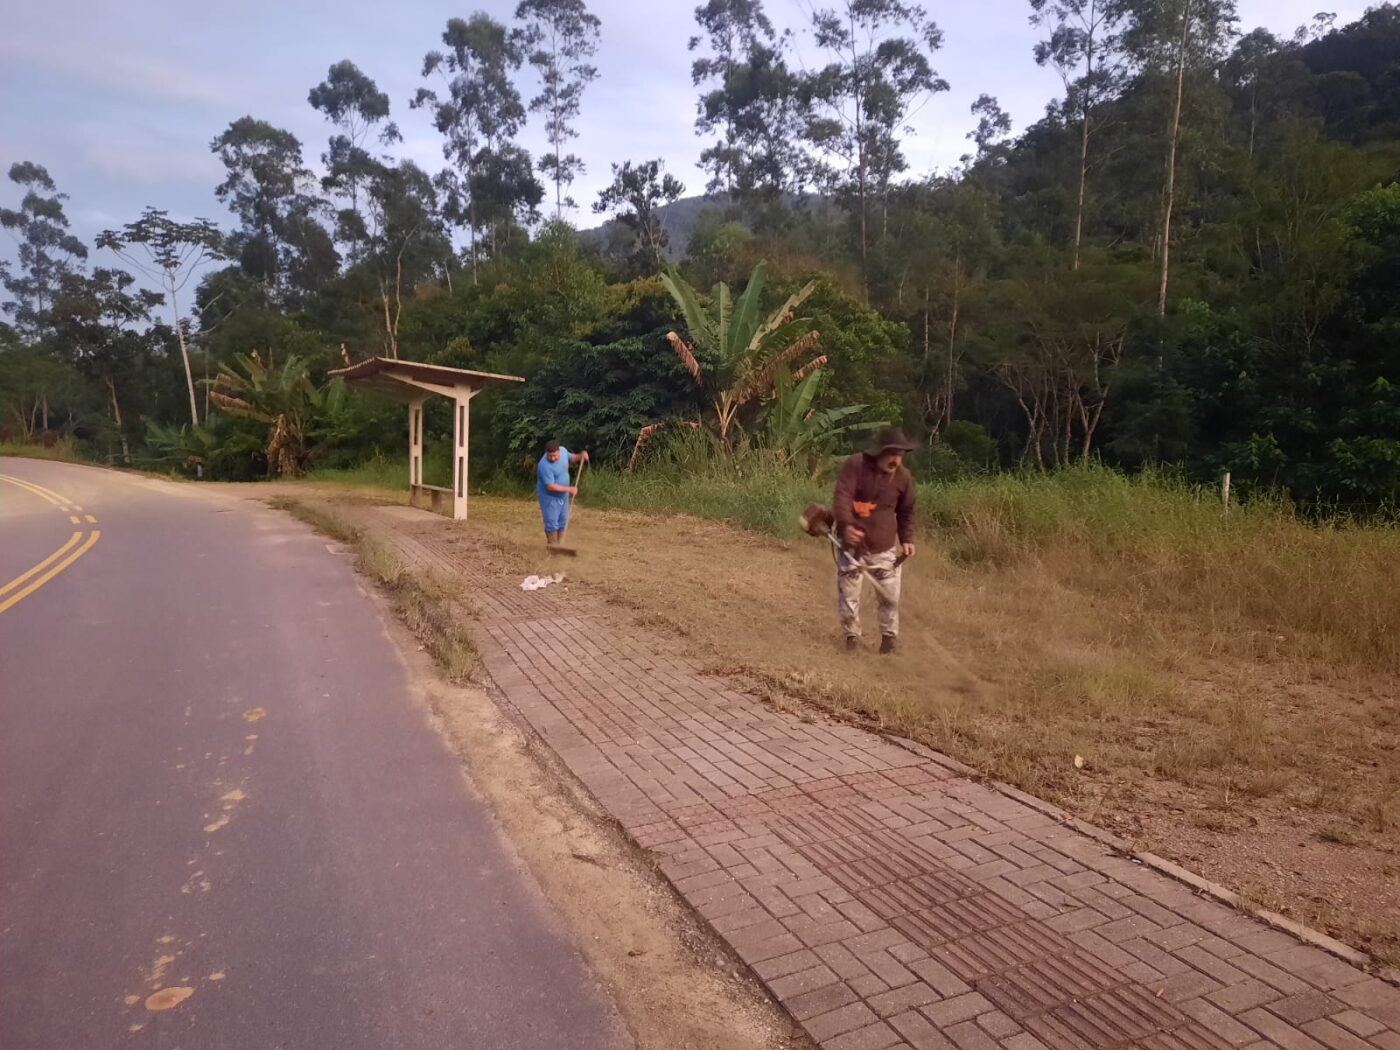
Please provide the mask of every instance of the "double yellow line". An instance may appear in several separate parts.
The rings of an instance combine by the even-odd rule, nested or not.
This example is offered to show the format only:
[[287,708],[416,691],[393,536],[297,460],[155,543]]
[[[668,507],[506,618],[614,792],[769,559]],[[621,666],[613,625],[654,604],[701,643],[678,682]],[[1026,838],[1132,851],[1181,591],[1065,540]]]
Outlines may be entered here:
[[[68,568],[91,549],[101,537],[101,532],[94,528],[84,541],[81,529],[73,532],[67,542],[40,562],[12,580],[0,586],[0,614],[8,610]],[[7,482],[42,498],[68,515],[72,524],[81,525],[82,521],[77,514],[84,509],[60,494],[35,483],[8,475],[0,474],[0,481]],[[88,524],[96,525],[96,519],[90,514],[83,513]]]

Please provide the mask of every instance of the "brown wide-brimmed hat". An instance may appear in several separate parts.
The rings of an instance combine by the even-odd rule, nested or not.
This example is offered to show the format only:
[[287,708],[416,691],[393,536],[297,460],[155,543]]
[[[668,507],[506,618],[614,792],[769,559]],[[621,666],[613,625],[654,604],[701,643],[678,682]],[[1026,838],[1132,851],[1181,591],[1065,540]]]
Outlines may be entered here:
[[913,451],[917,446],[908,439],[900,427],[882,427],[876,434],[872,443],[863,450],[866,454],[874,456],[888,450],[897,450],[905,452]]

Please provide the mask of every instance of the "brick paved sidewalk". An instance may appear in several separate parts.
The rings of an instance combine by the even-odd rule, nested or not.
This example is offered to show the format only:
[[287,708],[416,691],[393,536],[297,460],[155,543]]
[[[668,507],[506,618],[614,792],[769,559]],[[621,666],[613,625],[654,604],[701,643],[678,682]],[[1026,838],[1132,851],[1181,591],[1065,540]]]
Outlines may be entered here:
[[492,569],[488,550],[463,529],[386,508],[379,515],[406,559],[461,576],[482,613],[476,639],[492,678],[508,700],[640,845],[652,851],[665,875],[823,1049],[856,1050],[910,1047],[926,1050],[1282,1049],[1400,1050],[1400,988],[1210,899],[995,790],[959,775],[931,754],[837,722],[785,714],[701,671],[667,643],[634,630],[586,598],[557,588],[522,593],[516,578]]

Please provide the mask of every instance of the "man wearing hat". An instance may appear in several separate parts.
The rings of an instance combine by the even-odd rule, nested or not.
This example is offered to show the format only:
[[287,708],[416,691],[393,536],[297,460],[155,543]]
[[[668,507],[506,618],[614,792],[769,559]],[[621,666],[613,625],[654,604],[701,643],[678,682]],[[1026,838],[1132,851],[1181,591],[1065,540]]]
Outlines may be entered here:
[[869,577],[878,601],[878,617],[881,636],[880,654],[893,653],[897,642],[902,561],[914,555],[916,489],[911,473],[903,464],[904,456],[915,447],[898,427],[884,427],[869,447],[845,460],[837,478],[833,509],[842,549],[838,559],[838,611],[847,651],[857,651],[861,634],[860,606],[864,582]]

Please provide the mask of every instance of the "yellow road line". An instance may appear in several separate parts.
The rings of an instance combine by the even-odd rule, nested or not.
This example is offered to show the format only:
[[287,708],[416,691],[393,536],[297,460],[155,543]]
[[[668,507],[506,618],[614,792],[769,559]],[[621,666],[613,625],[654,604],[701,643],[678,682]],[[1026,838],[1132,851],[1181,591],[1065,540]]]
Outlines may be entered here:
[[84,516],[88,524],[96,524],[96,518],[90,514],[83,515]]
[[26,480],[7,475],[0,475],[0,480],[7,481],[30,492],[67,511],[69,502],[66,498],[43,487]]
[[64,545],[40,562],[17,577],[0,587],[0,597],[17,587],[31,577],[40,572],[65,554],[82,539],[82,531],[75,531]]
[[101,535],[100,531],[94,529],[85,542],[55,566],[14,594],[0,602],[0,613],[3,613],[34,592],[72,565],[97,543]]
[[[36,490],[43,492],[65,504],[72,503],[67,497],[56,491],[31,480],[27,479],[12,479],[20,481],[23,484],[27,485]],[[5,477],[13,477],[11,476],[5,475]]]
[[81,520],[78,516],[74,515],[70,515],[70,522],[76,525],[81,524]]

